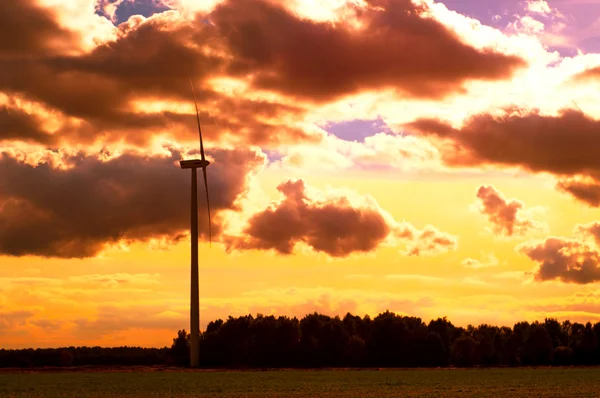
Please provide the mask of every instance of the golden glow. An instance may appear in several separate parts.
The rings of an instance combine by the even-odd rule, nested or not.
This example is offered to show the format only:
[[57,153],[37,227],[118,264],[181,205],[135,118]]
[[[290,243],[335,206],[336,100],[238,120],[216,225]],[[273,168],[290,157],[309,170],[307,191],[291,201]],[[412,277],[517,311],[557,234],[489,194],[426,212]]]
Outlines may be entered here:
[[[407,223],[422,232],[428,225],[459,238],[454,250],[422,256],[407,256],[401,240],[387,240],[371,253],[353,254],[343,259],[316,252],[300,242],[292,255],[282,256],[269,251],[227,252],[221,242],[200,245],[201,325],[231,315],[262,313],[301,316],[314,311],[343,316],[347,312],[372,315],[387,309],[428,319],[445,316],[459,326],[471,323],[511,324],[523,320],[543,319],[546,315],[574,320],[599,320],[600,299],[595,286],[535,281],[532,274],[535,264],[515,248],[521,243],[550,236],[574,237],[574,227],[600,219],[600,209],[590,209],[555,189],[556,178],[490,167],[475,170],[451,169],[441,162],[441,153],[426,138],[401,135],[402,125],[426,116],[448,121],[458,128],[472,115],[539,109],[542,115],[556,115],[563,107],[579,108],[591,117],[600,118],[599,84],[574,78],[584,70],[600,65],[600,54],[580,54],[566,58],[544,46],[550,40],[566,44],[560,25],[548,26],[534,16],[519,19],[509,34],[449,10],[441,2],[418,0],[430,7],[425,16],[451,28],[465,42],[479,49],[490,49],[524,58],[529,64],[508,80],[465,82],[464,91],[441,99],[412,99],[389,88],[374,91],[362,91],[324,103],[313,103],[254,87],[252,74],[243,79],[216,75],[202,82],[214,95],[202,103],[202,110],[218,120],[206,130],[231,124],[238,138],[260,122],[273,128],[260,144],[278,140],[278,134],[291,127],[316,138],[312,142],[278,148],[281,156],[252,177],[239,211],[224,211],[214,217],[215,222],[225,221],[227,234],[243,234],[247,219],[281,197],[276,187],[287,178],[304,178],[310,194],[324,199],[343,195],[353,204],[368,204],[398,223]],[[174,244],[162,237],[143,242],[118,242],[93,259],[56,259],[33,257],[0,257],[0,327],[4,347],[78,345],[168,345],[178,329],[189,328],[189,236]],[[197,151],[196,133],[177,139],[175,127],[158,132],[142,148],[119,142],[103,143],[102,131],[92,145],[61,146],[52,150],[44,146],[15,141],[1,146],[0,153],[31,165],[47,163],[60,170],[71,167],[64,159],[80,151],[107,161],[129,151],[144,155],[170,155],[170,149]],[[140,16],[117,28],[107,19],[94,13],[95,0],[40,0],[54,9],[60,23],[79,34],[80,44],[71,53],[90,52],[147,20]],[[499,239],[475,204],[478,186],[492,185],[506,196],[524,202],[528,216],[544,228],[533,229],[524,236]],[[45,105],[8,93],[0,93],[0,105],[34,114],[43,122],[43,129],[54,133],[65,126],[82,127],[87,122],[60,114]],[[289,1],[286,6],[307,19],[343,24],[349,8],[340,0]],[[321,126],[342,121],[383,119],[394,133],[378,132],[361,141],[346,141],[327,134]],[[193,103],[160,98],[134,98],[127,104],[129,112],[154,114],[162,112],[193,115]],[[220,1],[160,0],[176,9],[150,18],[163,18],[181,24],[189,24],[197,11],[209,11]],[[249,143],[223,135],[206,145],[248,149]],[[557,13],[544,0],[526,1],[527,9],[535,14]],[[204,55],[219,56],[221,49],[202,47]],[[0,216],[6,199],[0,191]],[[105,11],[114,16],[116,2]],[[360,22],[348,23],[359,30]]]
[[[228,254],[217,244],[210,248],[204,243],[200,248],[201,325],[220,317],[253,313],[301,315],[314,310],[335,314],[347,312],[375,314],[386,309],[429,318],[447,315],[455,323],[462,324],[482,322],[503,323],[543,318],[547,314],[576,317],[581,315],[557,313],[550,307],[577,302],[575,295],[593,288],[551,282],[530,284],[525,273],[532,270],[532,263],[514,251],[515,241],[499,241],[484,229],[487,223],[484,217],[468,208],[474,201],[479,180],[437,181],[408,181],[390,176],[358,177],[348,175],[337,178],[336,185],[345,186],[362,195],[369,194],[396,219],[410,222],[419,228],[431,223],[460,237],[457,251],[437,256],[409,257],[400,255],[396,247],[382,247],[375,254],[331,261],[326,255],[302,252],[287,257],[256,251]],[[99,258],[83,260],[42,260],[35,258],[2,258],[0,262],[0,295],[3,305],[1,312],[30,311],[33,315],[19,330],[26,330],[30,335],[5,334],[6,344],[27,345],[31,336],[40,337],[40,344],[59,345],[77,339],[83,343],[111,345],[119,337],[126,343],[149,345],[168,344],[176,329],[187,326],[189,264],[189,244],[187,240],[167,250],[157,250],[145,244],[134,244],[126,251],[112,249]],[[529,206],[540,206],[550,209],[545,215],[553,234],[570,236],[574,225],[598,218],[599,211],[582,208],[571,200],[549,188],[543,178],[505,178],[485,179],[510,197],[518,197]],[[466,257],[479,258],[481,253],[493,253],[498,265],[474,269],[461,264]],[[276,198],[273,187],[285,174],[267,171],[259,181],[266,195]],[[307,183],[322,190],[331,184],[330,176],[307,177]],[[101,328],[121,319],[127,329],[100,335]],[[143,316],[152,332],[139,335],[135,325],[139,316]],[[37,319],[56,322],[53,328],[36,326]],[[81,318],[97,326],[91,327],[78,323]]]

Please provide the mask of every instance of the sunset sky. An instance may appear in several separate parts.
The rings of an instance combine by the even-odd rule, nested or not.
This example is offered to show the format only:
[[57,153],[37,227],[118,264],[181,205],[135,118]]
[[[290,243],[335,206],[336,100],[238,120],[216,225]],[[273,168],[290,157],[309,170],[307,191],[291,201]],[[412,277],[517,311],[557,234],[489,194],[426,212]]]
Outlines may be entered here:
[[0,6],[0,348],[75,345],[169,345],[179,328],[189,329],[190,215],[190,171],[179,169],[179,160],[199,155],[189,78],[193,79],[203,124],[213,222],[213,245],[209,247],[204,190],[199,183],[201,329],[214,319],[258,313],[301,317],[308,313],[373,315],[388,310],[429,320],[445,315],[456,325],[487,323],[502,325],[552,318],[600,322],[600,0],[75,0],[2,0]]

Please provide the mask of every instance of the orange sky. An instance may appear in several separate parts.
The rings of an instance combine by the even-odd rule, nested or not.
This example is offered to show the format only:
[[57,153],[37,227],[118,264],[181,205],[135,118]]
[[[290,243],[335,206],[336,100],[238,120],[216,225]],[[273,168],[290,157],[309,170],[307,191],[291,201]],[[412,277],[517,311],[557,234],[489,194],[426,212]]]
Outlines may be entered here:
[[570,57],[550,46],[560,35],[556,24],[565,23],[559,9],[541,0],[524,2],[519,24],[501,30],[429,0],[295,1],[282,6],[267,0],[167,1],[151,17],[133,16],[123,23],[114,14],[122,2],[10,0],[0,15],[0,252],[0,347],[48,347],[66,345],[168,345],[178,329],[189,327],[189,173],[178,168],[178,160],[198,154],[188,75],[197,87],[207,153],[214,241],[208,248],[204,191],[200,188],[200,259],[201,327],[218,318],[255,313],[302,316],[309,312],[371,314],[388,310],[429,319],[446,315],[454,324],[487,323],[507,325],[549,317],[579,321],[599,321],[600,241],[600,95],[600,54],[581,51]]

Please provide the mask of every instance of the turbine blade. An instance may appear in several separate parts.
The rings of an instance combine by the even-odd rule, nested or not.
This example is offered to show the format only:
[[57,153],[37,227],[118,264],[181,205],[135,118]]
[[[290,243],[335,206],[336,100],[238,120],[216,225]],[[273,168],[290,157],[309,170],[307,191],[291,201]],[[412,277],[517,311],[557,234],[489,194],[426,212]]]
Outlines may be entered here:
[[206,198],[208,214],[209,237],[209,247],[212,247],[212,231],[211,216],[210,212],[209,193],[208,188],[207,177],[206,166],[201,169],[203,170],[204,182],[206,194]]
[[205,156],[204,151],[202,134],[198,108],[193,84],[191,78],[189,79],[194,99],[194,102],[196,113],[197,122],[199,135],[200,144],[201,158],[203,160],[205,160]]

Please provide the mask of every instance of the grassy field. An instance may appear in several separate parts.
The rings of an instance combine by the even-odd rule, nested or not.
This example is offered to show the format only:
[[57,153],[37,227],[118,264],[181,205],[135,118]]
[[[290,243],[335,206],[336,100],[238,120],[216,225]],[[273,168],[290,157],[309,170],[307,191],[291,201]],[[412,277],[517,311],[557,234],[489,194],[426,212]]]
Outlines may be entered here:
[[25,373],[0,372],[0,397],[141,397],[334,397],[500,397],[504,396],[523,397],[596,397],[600,395],[599,385],[600,369],[588,368],[558,368],[554,369],[412,370],[323,370],[245,372],[169,371]]

